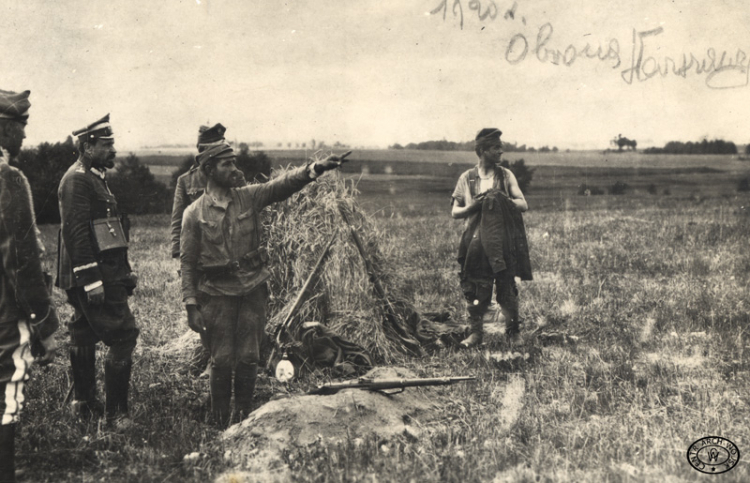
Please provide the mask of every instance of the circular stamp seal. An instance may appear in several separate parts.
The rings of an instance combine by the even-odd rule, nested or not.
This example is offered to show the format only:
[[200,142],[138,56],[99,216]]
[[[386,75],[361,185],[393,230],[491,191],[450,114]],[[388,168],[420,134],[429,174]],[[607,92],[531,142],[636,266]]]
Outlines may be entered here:
[[720,474],[731,470],[736,465],[740,458],[740,452],[736,445],[726,438],[715,436],[707,436],[696,441],[690,446],[687,452],[687,458],[690,465],[697,471],[708,474]]

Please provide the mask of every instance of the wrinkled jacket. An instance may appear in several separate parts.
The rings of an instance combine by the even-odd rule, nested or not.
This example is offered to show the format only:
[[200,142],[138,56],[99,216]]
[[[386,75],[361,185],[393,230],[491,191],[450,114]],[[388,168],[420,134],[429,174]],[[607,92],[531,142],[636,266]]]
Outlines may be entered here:
[[58,276],[57,285],[62,289],[66,290],[76,287],[83,287],[99,281],[110,283],[130,280],[131,269],[127,257],[127,249],[110,250],[101,254],[96,254],[91,224],[94,219],[120,216],[115,198],[109,190],[105,180],[93,172],[80,158],[68,170],[62,178],[58,191],[61,222],[61,227],[58,257]]
[[7,164],[7,157],[0,154],[0,257],[2,261],[0,268],[0,324],[13,323],[23,319],[31,322],[36,333],[43,339],[55,332],[59,325],[58,318],[50,299],[41,265],[41,245],[38,239],[30,187],[24,175],[18,170]]
[[206,184],[206,179],[204,174],[195,163],[189,171],[179,176],[176,183],[172,213],[171,224],[171,251],[173,259],[179,257],[180,249],[180,236],[182,224],[182,219],[185,209],[196,200],[205,192]]
[[[256,266],[251,259],[261,246],[261,229],[260,212],[264,207],[287,198],[311,181],[306,166],[302,166],[264,184],[255,184],[231,190],[231,200],[225,209],[216,203],[210,195],[202,196],[184,211],[180,241],[180,252],[183,300],[199,296],[199,292],[211,295],[245,295],[268,279],[270,274],[264,265]],[[222,273],[216,268],[233,266],[237,268]]]
[[[509,269],[513,275],[525,280],[532,280],[532,274],[528,247],[522,213],[515,208],[509,198],[507,185],[502,167],[497,167],[494,188],[488,192],[483,202],[481,211],[472,214],[469,218],[459,246],[458,261],[461,266],[461,279],[473,281],[491,280],[497,273]],[[475,168],[467,173],[467,181],[472,199],[476,194],[476,182],[478,175]]]

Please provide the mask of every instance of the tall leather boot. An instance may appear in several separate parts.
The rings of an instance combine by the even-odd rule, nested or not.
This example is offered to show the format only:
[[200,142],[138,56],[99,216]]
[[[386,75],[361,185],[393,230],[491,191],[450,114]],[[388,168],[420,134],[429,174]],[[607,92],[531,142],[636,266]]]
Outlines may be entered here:
[[115,422],[119,418],[128,416],[128,394],[132,365],[132,360],[111,360],[107,359],[105,363],[105,380],[106,402],[106,416],[109,423]]
[[235,402],[235,408],[239,421],[245,419],[252,410],[253,397],[257,378],[257,363],[248,364],[240,363],[235,370],[234,386]]
[[232,372],[231,368],[220,368],[212,367],[210,371],[210,385],[212,413],[216,424],[222,429],[227,427],[231,416],[230,409],[232,386]]
[[14,444],[15,440],[15,424],[10,424],[8,425],[0,425],[0,483],[15,483],[15,448]]
[[475,347],[481,344],[483,339],[483,317],[480,315],[474,314],[476,315],[470,315],[469,319],[471,332],[469,336],[460,343],[463,347],[470,348]]
[[72,404],[72,408],[75,416],[84,418],[99,417],[103,413],[101,404],[97,399],[95,362],[96,358],[96,345],[89,346],[72,346],[69,351],[73,378],[74,390],[74,400]]

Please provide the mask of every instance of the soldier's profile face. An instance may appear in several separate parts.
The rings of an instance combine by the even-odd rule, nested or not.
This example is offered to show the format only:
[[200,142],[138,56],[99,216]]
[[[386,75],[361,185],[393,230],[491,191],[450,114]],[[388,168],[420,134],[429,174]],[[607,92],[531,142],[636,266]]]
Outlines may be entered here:
[[3,148],[4,147],[12,158],[19,154],[25,138],[25,125],[19,122],[13,121],[4,122]]
[[483,153],[486,156],[493,162],[498,162],[500,159],[503,152],[502,147],[502,143],[498,141],[498,142],[491,145],[486,148]]
[[114,167],[114,160],[117,154],[114,145],[114,139],[98,139],[93,143],[91,143],[88,153],[92,161],[92,166],[102,166],[106,168],[110,168]]
[[236,158],[234,157],[221,159],[217,162],[215,168],[212,172],[213,181],[220,186],[226,188],[239,187],[246,185],[244,175],[236,166]]

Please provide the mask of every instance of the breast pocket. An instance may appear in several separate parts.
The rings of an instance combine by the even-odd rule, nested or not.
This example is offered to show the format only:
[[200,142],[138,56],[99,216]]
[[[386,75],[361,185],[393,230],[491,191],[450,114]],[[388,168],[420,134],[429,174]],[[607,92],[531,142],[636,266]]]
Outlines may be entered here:
[[238,227],[239,234],[243,237],[248,237],[253,236],[256,228],[256,212],[252,209],[242,213],[238,215],[237,219]]
[[217,222],[211,221],[200,221],[200,223],[202,238],[211,244],[216,245],[223,243],[223,236],[222,229],[221,225]]
[[105,192],[96,191],[96,201],[92,208],[92,219],[103,218],[113,216],[117,213],[117,202],[113,195]]

